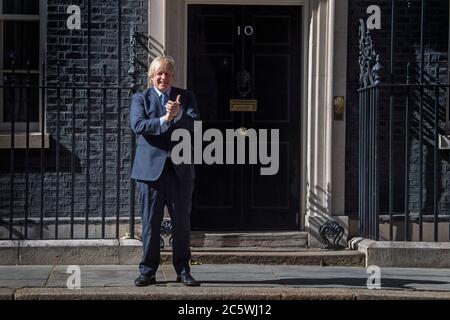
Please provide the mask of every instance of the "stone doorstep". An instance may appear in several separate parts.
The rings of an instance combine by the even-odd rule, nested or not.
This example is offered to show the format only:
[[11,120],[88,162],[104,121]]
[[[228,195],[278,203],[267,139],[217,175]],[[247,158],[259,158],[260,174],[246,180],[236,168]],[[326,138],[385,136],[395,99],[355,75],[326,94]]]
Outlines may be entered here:
[[365,255],[366,259],[365,264],[367,266],[375,265],[381,267],[399,267],[422,268],[450,268],[450,242],[415,242],[393,241],[377,241],[358,237],[349,240],[349,249],[357,250]]
[[248,247],[285,248],[307,248],[308,234],[305,232],[294,231],[278,232],[209,232],[193,231],[191,234],[191,245],[194,247]]
[[[269,264],[276,265],[280,264],[289,265],[304,265],[337,266],[364,266],[365,256],[359,252],[351,251],[338,251],[322,252],[312,251],[290,252],[222,252],[218,251],[214,252],[200,252],[192,251],[192,263],[205,264]],[[166,258],[167,263],[171,262],[171,253],[167,253],[162,256]]]
[[[58,264],[62,265],[81,264],[99,265],[104,264],[117,264],[121,265],[138,264],[142,254],[142,243],[134,238],[124,240],[72,240],[10,241],[0,242],[0,265],[39,265]],[[295,251],[291,250],[287,251],[271,248],[260,248],[256,251],[251,248],[240,248],[240,250],[233,250],[233,248],[202,248],[198,250],[192,246],[192,263],[207,264],[234,264],[239,263],[248,264],[252,263],[261,264],[288,264],[357,266],[362,266],[364,262],[364,255],[356,251],[327,251],[302,249]],[[172,257],[171,250],[163,250],[161,254],[162,263],[170,262]]]

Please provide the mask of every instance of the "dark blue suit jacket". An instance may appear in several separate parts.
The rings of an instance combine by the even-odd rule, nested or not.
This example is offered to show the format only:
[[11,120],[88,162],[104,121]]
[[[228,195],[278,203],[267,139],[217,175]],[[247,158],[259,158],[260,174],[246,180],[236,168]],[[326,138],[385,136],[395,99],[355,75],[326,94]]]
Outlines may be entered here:
[[[165,113],[164,109],[161,105],[157,92],[153,88],[137,93],[132,96],[130,115],[131,128],[138,137],[136,151],[132,171],[131,178],[139,180],[150,181],[154,181],[158,179],[164,167],[168,151],[172,150],[173,146],[179,142],[171,142],[171,135],[173,131],[178,128],[184,128],[188,130],[192,133],[194,128],[194,120],[199,120],[199,115],[196,100],[192,91],[171,87],[170,100],[175,101],[178,94],[181,96],[180,100],[181,104],[182,116],[177,122],[171,125],[167,131],[161,133],[160,119]],[[186,181],[193,180],[194,176],[194,164],[181,164],[179,165],[174,165],[177,175],[181,180]]]

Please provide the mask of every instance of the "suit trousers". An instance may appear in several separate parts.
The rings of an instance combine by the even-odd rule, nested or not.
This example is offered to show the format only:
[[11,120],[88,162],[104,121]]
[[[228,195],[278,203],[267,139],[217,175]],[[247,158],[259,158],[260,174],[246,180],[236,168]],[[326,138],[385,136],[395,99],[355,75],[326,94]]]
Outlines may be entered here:
[[181,181],[178,177],[173,166],[171,159],[167,158],[165,162],[164,168],[159,178],[155,181],[146,181],[138,180],[137,186],[138,186],[141,209],[142,226],[143,258],[139,265],[140,273],[150,277],[155,274],[158,268],[160,261],[160,235],[161,225],[164,215],[164,205],[167,205],[172,224],[172,237],[173,263],[175,270],[178,275],[190,272],[189,262],[191,257],[190,246],[190,214],[192,203],[193,181]]

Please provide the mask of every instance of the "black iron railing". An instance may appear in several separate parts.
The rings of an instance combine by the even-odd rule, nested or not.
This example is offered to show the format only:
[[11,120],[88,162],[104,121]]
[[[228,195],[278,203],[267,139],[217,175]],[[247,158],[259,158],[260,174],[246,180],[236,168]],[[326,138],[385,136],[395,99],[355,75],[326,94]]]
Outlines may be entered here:
[[[129,177],[130,164],[134,146],[130,143],[128,152],[123,152],[122,145],[124,141],[123,136],[125,131],[129,141],[133,135],[128,126],[122,129],[123,123],[128,123],[122,110],[128,107],[129,95],[134,92],[134,88],[107,85],[107,66],[103,66],[101,85],[80,85],[76,83],[76,66],[72,65],[71,83],[62,85],[59,80],[61,76],[60,63],[57,63],[57,77],[53,83],[45,82],[46,74],[42,74],[40,84],[30,84],[31,75],[29,69],[25,75],[25,84],[16,84],[17,75],[13,67],[12,72],[0,87],[1,96],[7,95],[10,115],[10,148],[2,151],[9,154],[9,186],[3,186],[2,209],[0,213],[0,239],[97,238],[118,238],[123,235],[119,233],[121,220],[129,221],[128,233],[134,237],[134,218],[129,217],[134,214],[135,200]],[[38,148],[35,142],[31,145],[30,114],[31,110],[27,104],[22,104],[25,111],[25,130],[20,132],[16,128],[16,101],[29,101],[30,91],[38,91],[41,98],[40,130]],[[6,203],[6,194],[9,198],[9,208],[5,211]],[[24,144],[19,145],[18,138],[26,140]],[[105,232],[108,225],[113,232]],[[3,167],[3,178],[7,171]],[[112,205],[107,201],[114,202],[115,210]],[[44,64],[42,70],[47,70]],[[33,235],[28,234],[33,229]],[[53,232],[47,231],[53,228]]]
[[[10,55],[8,75],[4,71],[0,85],[0,97],[4,110],[9,110],[3,118],[3,124],[8,124],[10,147],[0,151],[3,155],[0,176],[0,239],[59,239],[118,238],[124,235],[131,238],[135,237],[135,183],[129,177],[135,149],[135,137],[130,128],[127,113],[131,94],[137,91],[138,63],[137,53],[139,32],[132,22],[129,35],[129,85],[123,85],[122,68],[122,0],[117,0],[117,45],[117,67],[110,71],[104,64],[100,75],[93,76],[91,36],[91,0],[87,0],[86,39],[82,42],[87,44],[86,60],[83,65],[69,65],[63,60],[49,60],[49,65],[42,64],[40,78],[30,72],[29,63],[26,70],[16,71],[14,53]],[[53,68],[54,72],[49,76],[45,72]]]
[[[443,168],[450,160],[448,147],[440,146],[440,140],[445,141],[450,133],[449,120],[449,79],[448,66],[438,61],[432,66],[425,66],[424,49],[424,21],[426,1],[421,2],[420,60],[413,73],[410,61],[405,63],[403,73],[407,82],[396,83],[394,77],[395,70],[399,69],[394,63],[395,0],[392,0],[391,39],[390,49],[391,53],[389,70],[385,71],[380,62],[380,57],[375,49],[370,32],[366,28],[364,20],[360,20],[360,40],[359,53],[360,76],[359,101],[359,203],[360,235],[375,240],[387,240],[450,241],[450,210],[445,204],[445,196],[448,192],[448,186],[443,185]],[[448,231],[438,227],[441,223],[448,224]],[[382,81],[381,74],[387,74],[386,80]]]

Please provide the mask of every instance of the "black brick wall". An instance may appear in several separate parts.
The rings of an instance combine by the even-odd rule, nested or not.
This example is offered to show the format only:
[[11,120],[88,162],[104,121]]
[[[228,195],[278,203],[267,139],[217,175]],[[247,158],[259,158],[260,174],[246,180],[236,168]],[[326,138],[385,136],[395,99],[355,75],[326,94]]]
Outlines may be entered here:
[[[75,110],[75,152],[72,154],[72,117],[73,103],[72,90],[66,89],[60,91],[60,137],[57,141],[57,89],[48,89],[46,93],[46,127],[50,137],[50,147],[45,153],[44,211],[46,217],[54,217],[57,210],[60,217],[71,216],[71,187],[75,183],[75,217],[82,217],[88,212],[92,217],[101,215],[102,193],[102,176],[103,138],[106,133],[106,216],[115,216],[117,211],[116,182],[117,159],[120,158],[120,216],[128,216],[130,211],[129,191],[130,153],[131,132],[129,122],[129,89],[131,79],[127,72],[129,68],[129,38],[131,24],[135,23],[142,43],[137,46],[138,54],[138,84],[142,87],[146,82],[146,70],[148,51],[144,48],[148,25],[148,0],[121,0],[121,31],[118,22],[118,1],[91,0],[91,54],[90,58],[91,72],[91,88],[97,87],[103,83],[103,64],[107,65],[105,81],[107,86],[114,87],[121,86],[120,131],[118,117],[118,90],[107,90],[106,108],[107,130],[103,131],[103,90],[92,89],[88,98],[86,90],[76,89]],[[76,86],[87,86],[88,76],[88,25],[87,0],[47,0],[46,71],[47,86],[57,84],[58,79],[61,86],[71,86],[74,79]],[[30,216],[40,217],[40,169],[40,150],[30,150],[30,190],[29,194]],[[14,207],[15,217],[23,216],[25,199],[24,150],[16,150]],[[10,174],[9,150],[1,150],[2,172],[0,179],[0,217],[9,217]],[[81,30],[68,30],[66,26],[68,16],[66,12],[68,5],[80,5],[82,17]],[[88,101],[90,101],[90,123],[89,210],[86,209],[87,135],[87,115]],[[59,200],[59,209],[56,208],[56,144],[60,147]],[[75,157],[75,182],[71,176],[71,156]],[[117,155],[119,132],[121,137],[121,154]],[[119,64],[119,54],[122,61],[120,66],[121,82],[118,84]],[[119,53],[118,36],[120,31],[122,48]],[[61,78],[57,79],[58,64],[59,62]],[[75,64],[75,78],[71,76]]]
[[[353,169],[358,166],[358,128],[358,96],[357,92],[359,77],[358,52],[358,18],[367,19],[366,9],[370,4],[380,5],[382,17],[381,29],[371,31],[374,44],[383,66],[382,81],[389,83],[391,15],[391,0],[362,1],[349,0],[348,76],[346,130],[346,214],[357,215],[358,205],[358,170]],[[411,82],[419,83],[421,59],[420,34],[421,26],[420,22],[421,0],[411,0],[409,8],[406,1],[396,1],[394,52],[394,82],[406,83],[406,65],[410,61]],[[436,80],[435,67],[440,66],[439,81],[448,82],[448,48],[449,0],[429,0],[425,13],[424,46],[424,73],[426,82],[432,82]],[[405,193],[404,184],[405,174],[404,170],[405,146],[404,138],[405,132],[405,104],[404,91],[394,91],[395,100],[393,116],[394,130],[393,138],[394,160],[394,212],[404,212],[404,200]],[[424,122],[423,187],[424,213],[432,214],[433,209],[433,161],[434,139],[432,127],[434,123],[434,92],[425,91],[424,104]],[[416,92],[410,99],[410,138],[408,147],[409,153],[409,187],[410,197],[409,206],[413,213],[419,210],[419,171],[418,114],[420,99]],[[389,92],[386,90],[381,92],[379,133],[380,179],[380,212],[388,212],[388,172]],[[448,214],[450,195],[449,151],[440,151],[439,162],[440,189],[438,191],[439,210],[441,214]],[[439,102],[439,133],[445,133],[445,93],[441,90]]]

